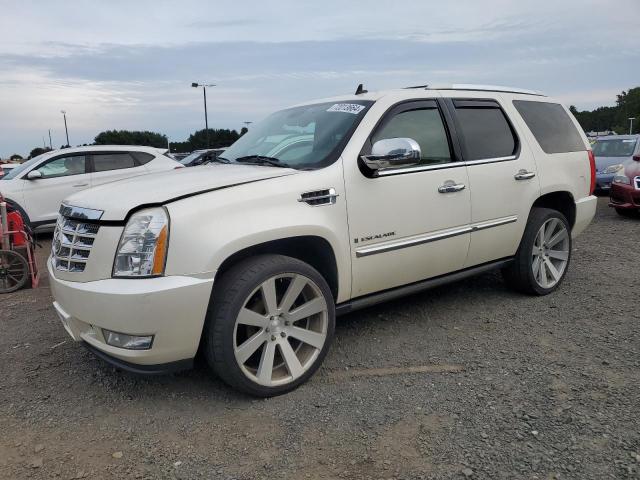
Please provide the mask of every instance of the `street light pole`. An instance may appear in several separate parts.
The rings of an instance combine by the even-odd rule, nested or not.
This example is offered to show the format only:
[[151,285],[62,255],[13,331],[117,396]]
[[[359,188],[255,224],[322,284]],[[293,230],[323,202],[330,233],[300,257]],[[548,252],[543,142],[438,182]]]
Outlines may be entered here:
[[68,132],[66,117],[66,111],[62,110],[61,111],[62,115],[63,114],[65,129],[67,144],[66,142],[67,147],[70,146]]
[[206,91],[206,87],[213,87],[217,85],[213,84],[199,84],[194,82],[190,85],[194,88],[203,87],[204,110],[205,114],[205,118],[206,140],[206,147],[209,148],[210,146],[209,140],[208,117],[207,108]]
[[627,119],[630,121],[629,134],[630,135],[632,134],[632,130],[633,122],[635,119],[635,117],[631,117]]

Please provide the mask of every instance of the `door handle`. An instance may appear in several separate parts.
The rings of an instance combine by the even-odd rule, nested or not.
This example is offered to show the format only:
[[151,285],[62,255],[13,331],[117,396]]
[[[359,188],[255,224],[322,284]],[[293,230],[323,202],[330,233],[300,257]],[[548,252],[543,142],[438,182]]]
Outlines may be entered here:
[[447,180],[444,184],[439,187],[438,188],[438,192],[441,193],[452,193],[461,191],[465,189],[467,187],[463,184],[457,184],[453,181],[451,180]]
[[530,172],[526,170],[522,169],[521,168],[514,176],[515,180],[527,180],[535,177],[536,174],[534,172]]
[[73,187],[83,187],[88,186],[88,183],[83,183],[79,184],[74,184]]

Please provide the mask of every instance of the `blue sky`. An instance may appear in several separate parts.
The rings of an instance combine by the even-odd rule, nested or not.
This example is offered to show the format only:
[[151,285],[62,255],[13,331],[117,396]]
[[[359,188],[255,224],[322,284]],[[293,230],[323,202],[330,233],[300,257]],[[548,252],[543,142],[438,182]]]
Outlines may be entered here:
[[340,1],[304,2],[299,0],[226,2],[222,1],[60,1],[0,0],[0,156],[26,152],[39,145],[50,127],[55,147],[64,143],[64,127],[60,110],[67,110],[71,145],[91,142],[98,132],[113,128],[160,131],[177,142],[203,126],[202,93],[190,87],[192,81],[218,84],[208,91],[209,126],[241,129],[243,121],[257,121],[273,110],[310,99],[352,92],[360,81],[370,90],[429,83],[475,83],[508,85],[541,90],[581,109],[614,103],[616,93],[640,84],[640,0],[490,1]]

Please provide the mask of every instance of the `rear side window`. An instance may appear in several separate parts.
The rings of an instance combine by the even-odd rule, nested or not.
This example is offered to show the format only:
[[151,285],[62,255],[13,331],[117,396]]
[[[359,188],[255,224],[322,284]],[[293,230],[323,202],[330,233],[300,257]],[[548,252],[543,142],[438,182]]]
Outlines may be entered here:
[[94,171],[98,172],[122,169],[131,168],[136,166],[133,157],[127,153],[108,153],[104,154],[93,154]]
[[498,103],[494,101],[472,100],[454,100],[456,115],[461,130],[462,144],[466,160],[492,159],[512,156],[516,153],[518,145],[517,139],[510,124]]
[[137,161],[139,165],[143,165],[149,162],[154,158],[155,158],[154,155],[145,152],[133,151],[134,152],[129,152],[136,160]]
[[532,101],[514,100],[513,103],[544,152],[548,154],[585,151],[586,148],[573,122],[561,104],[553,103]]

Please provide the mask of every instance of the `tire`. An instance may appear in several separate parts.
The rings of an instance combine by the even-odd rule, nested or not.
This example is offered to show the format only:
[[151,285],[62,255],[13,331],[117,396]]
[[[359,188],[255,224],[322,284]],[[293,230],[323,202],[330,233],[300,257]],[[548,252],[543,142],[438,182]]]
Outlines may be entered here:
[[307,381],[320,366],[331,344],[335,327],[335,307],[332,293],[325,279],[312,266],[293,258],[280,255],[260,255],[242,261],[223,274],[214,289],[207,314],[203,336],[203,351],[209,367],[228,385],[245,393],[259,397],[271,397],[291,391]]
[[[562,213],[551,209],[534,207],[531,212],[519,247],[511,264],[502,270],[503,277],[508,286],[520,292],[532,295],[546,295],[558,288],[564,279],[570,263],[571,253],[571,230],[567,220]],[[545,239],[541,240],[541,230],[544,224]]]
[[16,291],[24,287],[30,278],[28,262],[23,256],[12,250],[0,250],[0,293],[8,293]]
[[638,212],[637,210],[618,208],[616,206],[615,210],[617,213],[619,215],[626,218],[637,218],[638,216]]

